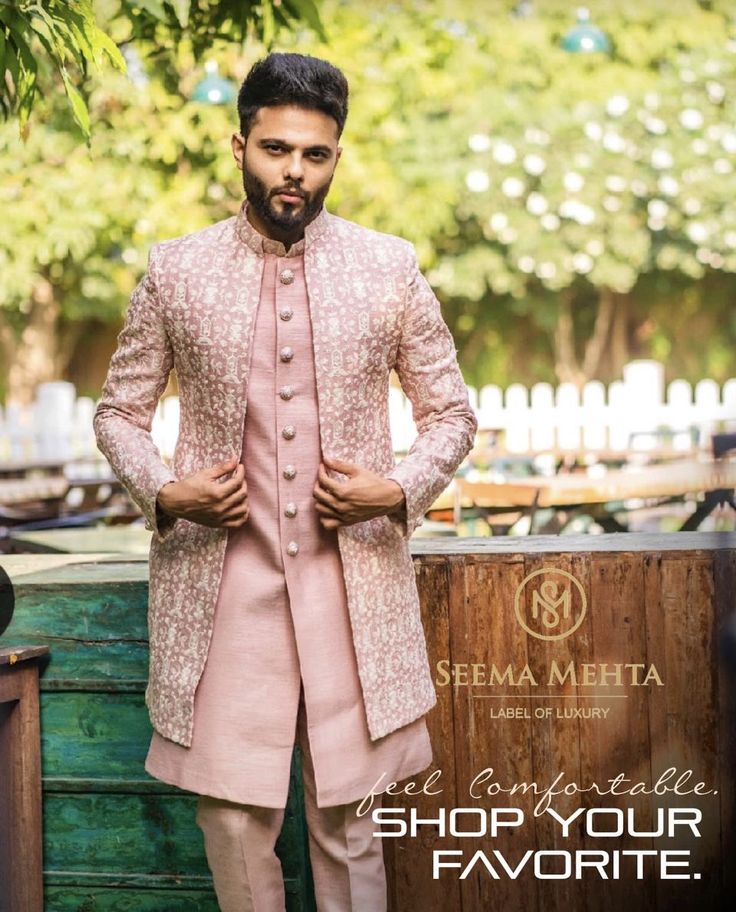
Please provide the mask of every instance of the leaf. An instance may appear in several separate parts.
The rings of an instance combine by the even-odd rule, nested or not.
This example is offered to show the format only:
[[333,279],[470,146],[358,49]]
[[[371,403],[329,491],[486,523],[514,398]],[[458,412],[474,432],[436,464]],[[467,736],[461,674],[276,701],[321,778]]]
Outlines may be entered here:
[[169,0],[170,4],[173,8],[178,21],[182,28],[186,28],[189,22],[190,4],[190,0]]
[[136,0],[136,5],[148,13],[154,18],[161,22],[166,22],[167,16],[162,0]]
[[25,38],[23,27],[27,27],[26,23],[16,18],[12,24],[7,24],[11,40],[17,47],[19,56],[25,70],[29,71],[36,72],[36,62],[32,52]]
[[80,52],[83,57],[93,62],[95,59],[95,52],[91,37],[88,33],[89,29],[89,25],[83,14],[66,6],[64,9],[57,14],[67,27],[75,39]]
[[127,72],[127,65],[125,59],[117,46],[105,32],[97,27],[95,32],[96,44],[107,56],[109,61],[113,67],[123,73]]
[[88,108],[81,94],[73,84],[66,69],[63,66],[60,71],[62,76],[67,95],[70,101],[75,120],[82,130],[86,138],[89,140],[90,134],[90,120]]
[[76,63],[80,56],[78,48],[72,37],[62,24],[53,19],[43,7],[36,7],[31,10],[32,17],[31,26],[37,36],[47,48],[49,55],[57,64],[65,60],[64,48]]
[[268,50],[272,46],[275,36],[275,24],[273,8],[271,4],[271,0],[261,0],[262,37],[264,45]]
[[291,12],[292,17],[301,20],[311,27],[322,41],[326,42],[329,40],[314,0],[284,0],[283,5],[283,9]]

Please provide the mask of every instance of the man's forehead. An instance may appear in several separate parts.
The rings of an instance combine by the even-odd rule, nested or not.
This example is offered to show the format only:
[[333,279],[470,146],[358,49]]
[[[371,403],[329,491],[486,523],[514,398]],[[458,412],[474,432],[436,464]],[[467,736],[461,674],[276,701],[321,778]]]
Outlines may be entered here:
[[257,133],[259,137],[267,135],[271,138],[278,138],[307,145],[314,143],[337,142],[337,123],[333,118],[321,111],[294,105],[280,105],[278,106],[266,106],[259,108],[252,122],[250,133]]

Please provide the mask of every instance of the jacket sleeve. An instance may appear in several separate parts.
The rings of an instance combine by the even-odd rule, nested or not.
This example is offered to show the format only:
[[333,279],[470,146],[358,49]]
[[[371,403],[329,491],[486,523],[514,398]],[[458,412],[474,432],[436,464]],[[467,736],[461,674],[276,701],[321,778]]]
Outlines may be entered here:
[[171,530],[177,520],[157,510],[156,501],[158,492],[166,483],[177,480],[175,474],[164,463],[150,433],[156,407],[166,387],[173,364],[173,352],[164,325],[158,290],[158,251],[155,246],[150,252],[147,272],[133,291],[125,319],[94,416],[93,425],[98,449],[107,459],[114,473],[126,488],[146,518],[146,525],[161,542]]
[[413,251],[395,368],[402,388],[411,403],[413,417],[418,433],[405,458],[385,476],[397,482],[403,489],[406,501],[406,520],[395,515],[389,516],[405,538],[409,538],[416,527],[422,523],[424,514],[451,481],[457,468],[472,448],[478,423],[469,401],[468,392],[459,367],[453,338],[442,316],[439,302],[419,268]]

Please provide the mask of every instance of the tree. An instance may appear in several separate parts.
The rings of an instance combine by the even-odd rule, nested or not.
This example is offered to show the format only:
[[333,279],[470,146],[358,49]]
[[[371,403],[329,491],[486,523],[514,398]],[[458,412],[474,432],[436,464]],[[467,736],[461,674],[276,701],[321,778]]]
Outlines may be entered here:
[[[673,375],[724,379],[733,373],[732,351],[736,342],[733,141],[736,58],[719,8],[703,9],[693,0],[657,0],[623,9],[594,6],[592,16],[615,40],[611,59],[566,54],[558,42],[571,23],[568,4],[551,3],[531,19],[515,19],[507,2],[489,18],[487,3],[466,1],[459,16],[445,0],[411,4],[362,4],[325,0],[320,12],[331,28],[329,45],[305,27],[279,37],[278,48],[325,56],[344,69],[351,85],[351,109],[342,143],[345,148],[328,203],[333,212],[412,240],[454,331],[466,379],[473,384],[614,377],[632,353],[666,359]],[[200,57],[187,38],[161,50],[155,40],[139,40],[145,86],[111,69],[88,77],[88,102],[94,129],[87,149],[61,95],[49,92],[38,98],[38,118],[24,147],[12,122],[0,129],[0,207],[0,338],[10,377],[9,397],[29,399],[38,380],[60,376],[78,333],[90,317],[118,322],[153,242],[199,228],[235,212],[242,196],[240,177],[230,157],[229,136],[236,127],[235,111],[190,102],[191,91],[202,74]],[[210,52],[232,80],[241,79],[265,47],[251,37],[244,44],[217,41]],[[108,30],[118,44],[130,33],[126,21],[114,21]]]
[[[85,98],[75,83],[75,69],[86,81],[90,68],[100,70],[106,63],[119,71],[126,71],[125,59],[107,31],[109,20],[126,21],[129,34],[122,41],[144,41],[155,43],[159,55],[170,55],[181,41],[188,40],[198,56],[217,41],[244,41],[248,35],[258,37],[268,48],[282,27],[292,27],[300,21],[307,23],[320,35],[324,33],[314,0],[175,0],[145,0],[96,3],[91,0],[0,0],[0,103],[0,111],[5,119],[17,113],[21,135],[26,136],[29,119],[39,87],[39,75],[51,69],[56,72],[68,98],[75,121],[88,138],[90,131],[90,119]],[[102,25],[98,22],[100,11],[104,20]]]
[[[736,38],[729,39],[728,3],[667,2],[591,4],[593,18],[613,40],[612,56],[569,54],[559,44],[572,23],[567,2],[536,4],[537,13],[522,20],[511,15],[513,3],[497,4],[489,17],[488,4],[468,2],[459,6],[440,3],[373,8],[330,7],[331,43],[317,48],[345,66],[358,101],[349,135],[358,161],[344,155],[336,200],[341,213],[412,238],[452,323],[467,378],[475,384],[512,381],[614,379],[632,355],[655,356],[671,362],[671,374],[724,379],[734,371],[726,355],[736,342],[734,308],[736,236],[735,184]],[[697,322],[701,346],[687,345],[688,327]]]

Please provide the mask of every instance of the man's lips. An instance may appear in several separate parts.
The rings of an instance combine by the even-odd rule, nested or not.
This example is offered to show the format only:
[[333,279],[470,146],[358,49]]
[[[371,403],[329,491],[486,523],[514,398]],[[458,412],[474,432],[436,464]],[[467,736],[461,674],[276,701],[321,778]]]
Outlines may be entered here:
[[276,195],[280,198],[285,202],[290,203],[297,203],[304,199],[304,196],[300,194],[287,192],[280,192]]

